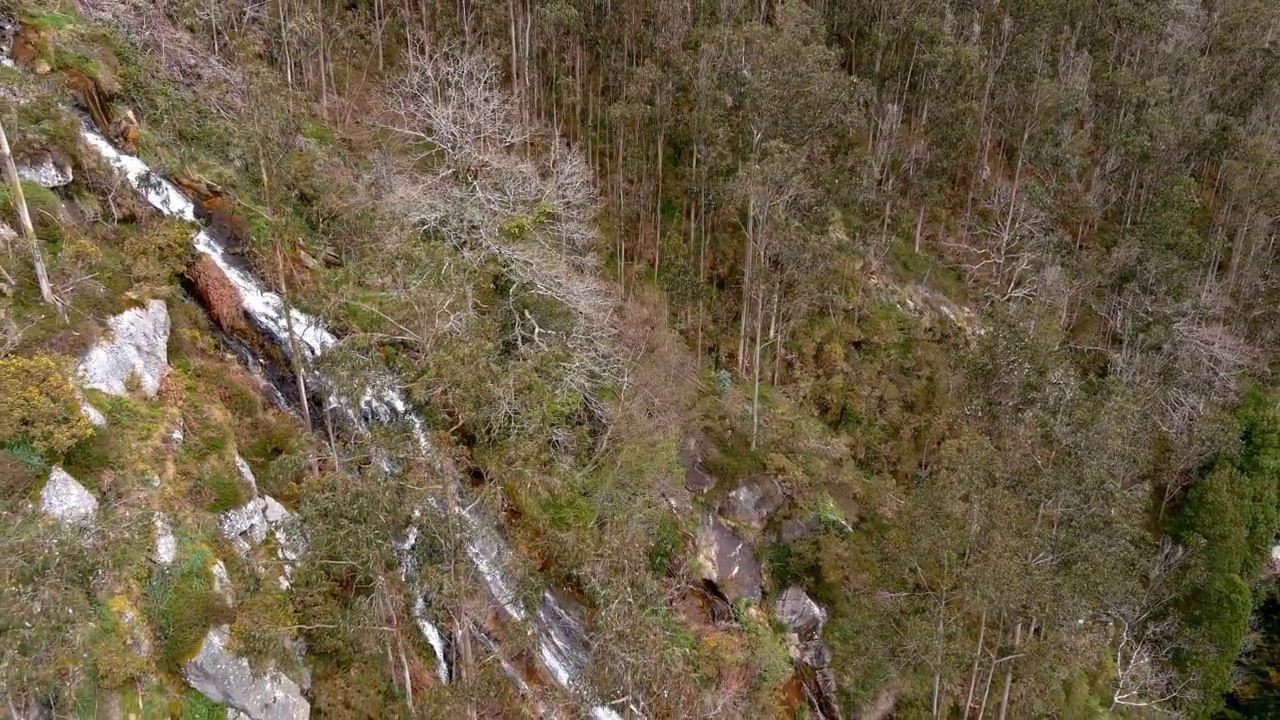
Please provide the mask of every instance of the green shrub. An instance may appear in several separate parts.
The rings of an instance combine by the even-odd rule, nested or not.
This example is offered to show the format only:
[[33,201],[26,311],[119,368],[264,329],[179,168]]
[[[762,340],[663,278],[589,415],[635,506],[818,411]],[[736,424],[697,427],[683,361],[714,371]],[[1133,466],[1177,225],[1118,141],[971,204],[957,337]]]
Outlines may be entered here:
[[236,609],[236,619],[231,628],[231,637],[235,652],[247,657],[254,663],[286,662],[293,657],[288,644],[292,637],[290,629],[298,623],[288,597],[275,586],[267,584],[259,591],[244,598]]
[[792,675],[792,662],[784,638],[767,623],[754,617],[752,611],[741,613],[743,630],[758,674],[758,693],[763,698],[776,698],[781,687]]
[[170,218],[163,221],[135,227],[126,237],[123,244],[123,250],[130,264],[130,270],[135,282],[167,284],[172,277],[182,272],[193,259],[196,253],[192,240],[193,231],[190,226],[176,219]]
[[649,571],[656,576],[664,576],[671,572],[674,564],[682,548],[682,539],[679,525],[674,518],[664,515],[655,528],[655,538],[648,557]]
[[49,464],[43,454],[28,442],[24,440],[5,442],[0,447],[4,454],[28,469],[37,472],[43,472],[48,469]]
[[1193,633],[1194,642],[1180,651],[1184,666],[1201,675],[1204,698],[1197,711],[1207,717],[1222,706],[1222,694],[1232,688],[1232,670],[1248,629],[1255,599],[1246,580],[1256,576],[1278,528],[1277,495],[1280,491],[1280,408],[1274,393],[1256,390],[1247,396],[1235,414],[1240,430],[1240,450],[1236,455],[1220,457],[1212,470],[1191,487],[1170,531],[1180,542],[1197,550],[1182,578],[1185,588],[1175,608]]

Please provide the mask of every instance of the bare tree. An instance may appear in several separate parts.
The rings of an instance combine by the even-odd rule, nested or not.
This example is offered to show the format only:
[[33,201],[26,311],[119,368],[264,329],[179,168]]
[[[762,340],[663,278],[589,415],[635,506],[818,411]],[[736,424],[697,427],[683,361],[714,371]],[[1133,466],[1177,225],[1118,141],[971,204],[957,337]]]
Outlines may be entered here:
[[1110,616],[1120,631],[1114,654],[1115,675],[1112,709],[1121,706],[1149,708],[1175,716],[1179,715],[1175,703],[1195,700],[1195,690],[1198,686],[1193,677],[1176,669],[1173,654],[1179,646],[1178,624],[1175,619],[1161,614],[1175,593],[1167,581],[1184,557],[1183,549],[1166,536],[1150,565],[1143,595],[1125,604]]
[[1049,246],[1052,236],[1048,220],[1043,212],[1025,197],[1016,179],[1011,183],[1002,183],[993,189],[980,213],[990,219],[981,223],[965,241],[943,243],[947,248],[958,255],[963,269],[969,280],[985,290],[990,303],[1004,303],[1035,298],[1040,293],[1041,268],[1049,262]]
[[[613,288],[599,279],[594,248],[598,239],[593,223],[598,206],[590,165],[582,154],[545,131],[541,136],[548,151],[534,158],[520,151],[533,137],[522,121],[517,101],[502,87],[497,65],[486,57],[450,49],[427,51],[420,48],[410,58],[409,71],[395,86],[388,101],[393,121],[387,126],[414,145],[416,157],[443,160],[432,173],[408,167],[395,169],[391,182],[391,196],[414,226],[452,244],[475,262],[498,260],[510,282],[516,345],[544,349],[556,344],[570,351],[564,365],[565,383],[591,401],[600,382],[625,382],[610,322],[617,303]],[[567,309],[573,319],[568,326],[553,323],[516,304],[515,297],[526,294],[542,297]]]

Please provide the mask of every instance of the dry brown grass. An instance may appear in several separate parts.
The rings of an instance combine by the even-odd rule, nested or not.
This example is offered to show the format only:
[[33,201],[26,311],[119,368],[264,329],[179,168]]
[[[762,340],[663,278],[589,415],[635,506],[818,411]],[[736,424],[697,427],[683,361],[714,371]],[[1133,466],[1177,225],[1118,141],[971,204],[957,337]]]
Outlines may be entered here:
[[225,332],[233,334],[248,329],[242,306],[242,299],[237,289],[211,257],[202,255],[201,259],[188,268],[186,275],[191,282],[197,298],[217,326]]

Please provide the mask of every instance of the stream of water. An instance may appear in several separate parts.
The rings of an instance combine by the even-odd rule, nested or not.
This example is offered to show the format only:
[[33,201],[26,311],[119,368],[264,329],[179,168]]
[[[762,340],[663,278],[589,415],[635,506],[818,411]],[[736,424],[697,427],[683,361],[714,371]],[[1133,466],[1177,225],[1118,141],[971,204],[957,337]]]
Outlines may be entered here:
[[[342,398],[335,389],[342,386],[317,369],[316,361],[339,341],[318,318],[286,306],[280,296],[263,288],[250,273],[232,263],[221,243],[206,229],[199,229],[192,240],[197,250],[213,259],[240,293],[245,314],[292,360],[290,322],[310,389],[326,397],[329,408],[338,411],[357,431],[367,431],[370,423],[401,423],[409,428],[423,454],[434,454],[422,421],[411,409],[387,373],[373,373],[381,381],[367,385],[356,400]],[[537,610],[531,613],[520,601],[513,570],[515,555],[500,533],[497,523],[474,506],[460,501],[456,509],[448,510],[443,498],[437,498],[435,511],[455,514],[464,532],[468,558],[508,621],[525,626],[537,639],[540,661],[556,682],[582,700],[595,720],[621,720],[620,714],[600,703],[596,693],[580,677],[589,660],[589,646],[581,617],[550,591],[544,591]],[[196,224],[196,204],[170,182],[151,170],[141,159],[121,152],[88,125],[81,131],[85,142],[118,171],[160,212]],[[448,682],[451,674],[446,649],[447,635],[427,618],[426,602],[420,598],[414,605],[415,619],[437,656],[440,680]],[[409,555],[420,534],[417,527],[409,529],[401,546],[406,574],[412,571]],[[524,692],[534,694],[514,669],[504,661],[504,668]],[[461,497],[463,490],[455,478],[445,479]],[[385,470],[394,471],[390,458],[378,459]],[[492,646],[493,640],[476,628],[482,643]]]

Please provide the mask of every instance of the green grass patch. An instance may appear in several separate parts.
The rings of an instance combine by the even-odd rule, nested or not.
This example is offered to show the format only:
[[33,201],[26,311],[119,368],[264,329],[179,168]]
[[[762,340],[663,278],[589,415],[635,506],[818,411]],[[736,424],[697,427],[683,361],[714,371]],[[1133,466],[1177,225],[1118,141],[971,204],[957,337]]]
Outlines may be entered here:
[[249,489],[236,470],[220,467],[207,469],[198,475],[192,485],[192,495],[194,500],[209,512],[218,513],[243,506],[250,498]]
[[126,615],[134,612],[126,599],[117,598],[99,608],[97,619],[89,638],[87,648],[88,664],[96,685],[104,689],[118,689],[132,685],[149,671],[149,663],[131,647],[129,622],[142,623],[141,618],[134,614],[132,621],[126,620]]
[[179,709],[179,720],[225,720],[227,709],[223,706],[215,703],[196,691],[192,690],[185,693],[182,697]]
[[0,443],[0,451],[29,470],[36,472],[43,472],[49,469],[49,462],[45,455],[28,442],[24,440],[15,440]]
[[681,530],[675,518],[664,514],[657,524],[654,533],[654,540],[648,554],[648,566],[651,573],[659,577],[665,576],[671,573],[683,546]]
[[560,493],[548,494],[538,500],[538,508],[542,516],[551,527],[557,530],[585,529],[591,526],[597,517],[598,511],[591,499],[574,491]]
[[171,566],[157,569],[145,587],[145,612],[155,633],[157,642],[156,662],[161,669],[175,671],[196,653],[210,627],[232,621],[232,612],[221,596],[214,591],[211,567],[214,561],[211,551],[206,546],[198,545],[187,549],[177,563]]

